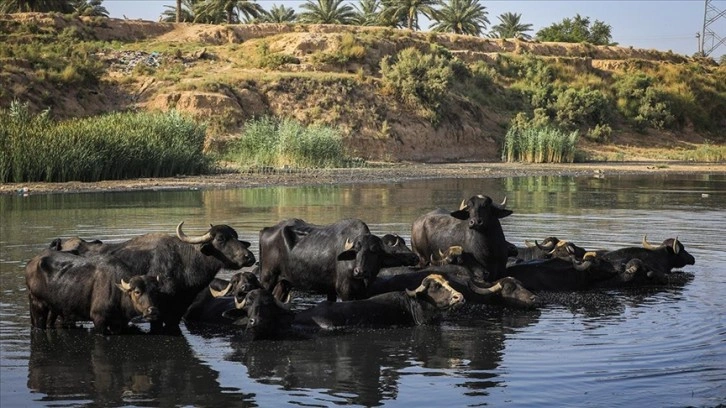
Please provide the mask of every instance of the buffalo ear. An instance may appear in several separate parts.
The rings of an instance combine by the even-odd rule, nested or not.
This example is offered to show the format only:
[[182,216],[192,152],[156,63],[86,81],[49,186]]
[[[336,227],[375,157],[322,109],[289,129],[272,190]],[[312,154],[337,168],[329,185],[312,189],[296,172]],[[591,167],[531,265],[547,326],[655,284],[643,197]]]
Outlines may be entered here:
[[356,258],[356,251],[351,249],[352,250],[348,250],[344,251],[338,255],[337,260],[340,261],[346,261],[355,260]]
[[494,215],[498,218],[503,218],[508,216],[512,214],[514,212],[513,211],[506,209],[500,208],[496,208],[495,206],[494,211]]
[[466,210],[458,210],[450,213],[451,216],[460,220],[465,220],[469,219],[469,212]]
[[216,250],[212,244],[208,243],[203,243],[200,249],[201,253],[207,256],[211,256],[215,254]]

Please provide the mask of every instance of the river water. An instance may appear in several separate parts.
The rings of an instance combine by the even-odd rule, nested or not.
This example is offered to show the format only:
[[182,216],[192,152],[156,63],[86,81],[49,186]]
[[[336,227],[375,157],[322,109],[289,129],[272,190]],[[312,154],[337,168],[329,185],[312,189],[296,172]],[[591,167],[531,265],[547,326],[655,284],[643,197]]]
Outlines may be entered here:
[[[56,194],[0,197],[2,230],[0,236],[0,407],[35,406],[338,406],[562,406],[653,407],[712,406],[726,403],[726,269],[723,233],[726,229],[726,175],[651,175],[590,177],[529,177],[498,179],[442,179],[391,184],[78,194]],[[536,309],[527,311],[488,306],[468,306],[436,326],[349,331],[301,340],[251,342],[244,332],[182,326],[182,336],[103,336],[83,329],[31,331],[23,269],[25,263],[57,237],[79,236],[112,242],[151,232],[171,233],[181,220],[188,234],[203,233],[209,224],[230,224],[257,250],[259,229],[293,216],[321,225],[352,216],[366,221],[375,233],[398,233],[409,242],[411,221],[435,207],[453,209],[473,194],[486,194],[500,201],[505,195],[514,214],[501,221],[507,240],[516,244],[553,235],[592,249],[639,245],[644,233],[653,244],[677,235],[697,261],[684,269],[695,277],[684,285],[644,290],[613,290],[562,295]],[[310,295],[296,302],[311,303],[322,299]]]

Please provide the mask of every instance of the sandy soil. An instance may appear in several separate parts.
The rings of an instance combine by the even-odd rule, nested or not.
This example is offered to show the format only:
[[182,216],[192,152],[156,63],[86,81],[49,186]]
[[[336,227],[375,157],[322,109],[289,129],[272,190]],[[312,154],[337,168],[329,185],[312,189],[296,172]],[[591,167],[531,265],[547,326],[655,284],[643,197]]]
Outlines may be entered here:
[[34,183],[8,183],[0,184],[0,194],[25,194],[155,190],[216,189],[250,187],[311,185],[402,182],[406,180],[444,178],[489,178],[542,175],[605,176],[609,174],[634,174],[667,173],[692,174],[705,173],[726,175],[726,163],[714,164],[652,163],[654,162],[633,163],[622,163],[533,164],[489,163],[424,164],[420,163],[396,164],[389,164],[364,168],[291,171],[278,171],[266,173],[229,173],[200,176],[182,176],[170,178],[151,178],[94,182]]

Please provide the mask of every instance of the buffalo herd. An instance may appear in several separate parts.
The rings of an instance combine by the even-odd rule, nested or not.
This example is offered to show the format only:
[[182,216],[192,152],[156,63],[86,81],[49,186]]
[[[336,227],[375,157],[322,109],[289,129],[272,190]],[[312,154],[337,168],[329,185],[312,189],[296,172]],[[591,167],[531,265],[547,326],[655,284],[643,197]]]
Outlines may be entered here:
[[[346,219],[327,225],[314,225],[300,219],[288,219],[260,230],[258,260],[234,229],[226,225],[214,225],[202,236],[187,237],[179,223],[175,236],[164,234],[145,234],[117,244],[79,238],[57,239],[26,264],[25,272],[32,326],[41,329],[55,326],[72,327],[83,321],[92,321],[95,330],[104,333],[124,333],[140,320],[148,321],[151,333],[180,333],[179,324],[183,319],[186,325],[236,325],[252,333],[252,339],[302,337],[318,332],[351,327],[409,326],[434,323],[467,304],[497,304],[518,308],[534,308],[539,292],[667,285],[673,270],[696,263],[677,238],[668,238],[659,245],[650,244],[644,236],[642,246],[592,251],[553,236],[519,247],[507,241],[499,220],[512,214],[506,207],[506,199],[500,203],[482,194],[463,200],[458,210],[435,209],[413,220],[410,249],[402,238],[392,233],[377,237],[360,219]],[[324,295],[326,299],[310,307],[293,306],[292,298],[296,291]],[[229,280],[216,277],[221,269],[236,271]]]

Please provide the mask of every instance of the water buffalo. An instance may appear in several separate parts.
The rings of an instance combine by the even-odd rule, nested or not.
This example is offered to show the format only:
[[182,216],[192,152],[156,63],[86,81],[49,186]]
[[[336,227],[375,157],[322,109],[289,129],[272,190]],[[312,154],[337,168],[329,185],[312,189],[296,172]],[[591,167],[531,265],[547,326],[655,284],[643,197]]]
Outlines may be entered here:
[[695,264],[695,259],[685,248],[678,238],[670,238],[663,241],[661,245],[655,246],[649,243],[645,235],[642,243],[643,247],[628,247],[606,252],[587,253],[584,258],[587,262],[592,264],[589,270],[604,274],[611,274],[615,277],[609,281],[602,282],[598,285],[604,287],[612,286],[652,284],[662,284],[668,281],[667,276],[673,269]]
[[532,307],[537,298],[517,280],[510,277],[500,279],[493,283],[483,282],[482,269],[472,255],[464,253],[461,247],[455,246],[440,254],[440,258],[432,258],[432,265],[424,268],[392,268],[381,271],[378,278],[368,287],[367,294],[371,296],[390,291],[397,291],[417,287],[424,278],[432,274],[442,275],[454,289],[463,294],[467,302],[472,304],[483,303],[489,304],[502,303],[517,307]]
[[246,271],[233,274],[229,280],[219,278],[215,278],[209,285],[207,289],[200,292],[187,310],[183,318],[186,324],[192,324],[200,323],[204,324],[239,324],[239,320],[227,313],[235,309],[235,301],[242,301],[248,292],[262,287],[255,275],[251,272]]
[[343,300],[352,299],[360,297],[366,282],[373,279],[381,267],[418,263],[418,257],[403,244],[401,239],[393,236],[387,236],[385,241],[370,233],[368,226],[359,219],[347,219],[328,225],[314,225],[298,219],[283,220],[275,226],[263,228],[260,233],[260,281],[265,288],[275,293],[286,292],[274,289],[282,279],[295,288],[325,294],[329,300],[334,301],[339,297]]
[[89,257],[100,257],[117,260],[124,264],[128,272],[128,276],[145,274],[162,278],[161,293],[159,307],[162,317],[160,321],[152,323],[152,331],[158,331],[163,328],[172,332],[178,333],[178,324],[199,293],[206,288],[222,268],[234,270],[255,264],[255,257],[249,250],[250,243],[239,240],[237,232],[227,225],[213,225],[205,234],[195,237],[189,237],[182,231],[183,221],[176,228],[176,237],[165,234],[145,234],[123,242],[95,245],[82,255]]
[[503,277],[512,245],[506,241],[499,219],[511,215],[512,211],[505,208],[506,199],[500,204],[496,204],[487,196],[478,195],[462,202],[459,210],[451,212],[441,209],[434,210],[416,219],[412,226],[412,248],[423,260],[428,261],[432,255],[453,246],[461,246],[465,252],[473,254],[479,263],[485,267],[488,280],[495,280]]
[[284,304],[274,297],[272,293],[263,288],[250,291],[243,300],[236,305],[247,317],[247,330],[251,331],[253,339],[269,339],[296,336],[297,334],[292,327],[292,325],[295,315],[289,308],[287,304]]
[[96,330],[100,332],[113,333],[121,332],[132,318],[140,316],[152,322],[159,318],[160,278],[146,275],[129,276],[127,269],[122,263],[101,258],[89,259],[69,253],[46,250],[29,261],[24,270],[30,305],[31,323],[34,327],[43,328],[53,325],[56,317],[60,316],[66,324],[82,320],[92,320]]
[[440,275],[433,274],[424,278],[418,287],[413,290],[408,289],[401,291],[383,293],[366,299],[340,302],[325,301],[312,308],[296,313],[293,324],[311,328],[332,329],[348,327],[366,327],[405,326],[428,324],[435,322],[440,316],[441,312],[464,303],[464,296],[453,288],[445,278]]

